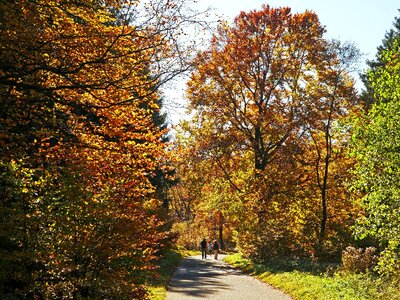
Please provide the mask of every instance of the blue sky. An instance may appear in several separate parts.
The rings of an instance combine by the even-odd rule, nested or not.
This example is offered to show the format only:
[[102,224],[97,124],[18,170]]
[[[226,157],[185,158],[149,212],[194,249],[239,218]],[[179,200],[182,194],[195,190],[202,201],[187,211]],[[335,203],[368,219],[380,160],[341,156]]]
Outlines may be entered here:
[[306,9],[314,11],[319,17],[321,23],[327,30],[326,37],[338,39],[342,41],[353,41],[365,56],[365,58],[361,63],[360,68],[365,69],[365,59],[373,59],[376,53],[376,49],[381,43],[386,31],[391,29],[395,17],[400,15],[398,11],[400,4],[400,0],[311,0],[205,0],[199,0],[198,6],[202,8],[209,7],[215,7],[215,12],[225,16],[225,19],[231,20],[242,11],[247,11],[261,8],[262,4],[269,4],[270,6],[277,7],[287,6],[292,8],[293,12],[304,12]]

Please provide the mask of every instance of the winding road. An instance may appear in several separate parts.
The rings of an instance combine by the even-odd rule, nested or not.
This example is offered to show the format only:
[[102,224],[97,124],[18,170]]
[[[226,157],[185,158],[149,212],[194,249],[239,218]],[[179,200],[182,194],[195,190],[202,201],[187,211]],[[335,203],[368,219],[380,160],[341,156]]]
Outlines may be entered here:
[[166,300],[187,300],[202,299],[225,300],[290,300],[290,297],[252,277],[244,274],[240,271],[222,261],[224,256],[220,255],[217,261],[210,257],[205,260],[201,260],[201,256],[193,256],[184,258],[175,273],[169,286]]

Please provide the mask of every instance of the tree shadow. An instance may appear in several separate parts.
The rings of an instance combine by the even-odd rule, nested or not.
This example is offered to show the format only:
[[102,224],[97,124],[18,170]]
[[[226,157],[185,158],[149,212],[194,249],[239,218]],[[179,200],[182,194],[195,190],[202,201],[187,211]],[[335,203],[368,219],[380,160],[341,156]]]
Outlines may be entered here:
[[170,284],[168,290],[172,292],[188,296],[201,298],[213,295],[222,289],[229,289],[229,286],[219,279],[228,273],[233,274],[242,274],[239,270],[227,265],[216,262],[212,259],[203,260],[190,257],[183,260],[182,263],[178,268],[174,275],[173,279]]

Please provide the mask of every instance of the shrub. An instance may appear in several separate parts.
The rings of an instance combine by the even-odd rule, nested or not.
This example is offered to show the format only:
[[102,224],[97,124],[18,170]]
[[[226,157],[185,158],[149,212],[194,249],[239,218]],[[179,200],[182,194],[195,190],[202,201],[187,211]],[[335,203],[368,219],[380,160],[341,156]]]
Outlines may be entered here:
[[368,271],[366,270],[371,270],[375,267],[377,263],[376,248],[373,247],[361,248],[356,249],[356,248],[349,246],[342,252],[342,259],[343,269],[346,271],[356,273],[362,273]]

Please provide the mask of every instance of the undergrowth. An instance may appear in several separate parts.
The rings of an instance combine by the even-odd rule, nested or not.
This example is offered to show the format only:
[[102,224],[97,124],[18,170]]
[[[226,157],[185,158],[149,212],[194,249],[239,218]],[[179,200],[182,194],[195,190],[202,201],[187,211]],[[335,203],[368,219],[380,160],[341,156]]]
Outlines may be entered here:
[[400,289],[389,282],[384,282],[377,276],[368,272],[357,274],[343,271],[338,265],[320,263],[304,260],[285,260],[273,261],[266,263],[257,263],[248,259],[244,258],[239,254],[236,254],[226,257],[225,261],[255,276],[261,280],[281,290],[297,300],[325,300],[329,299],[354,300],[373,300],[382,299],[400,300]]

